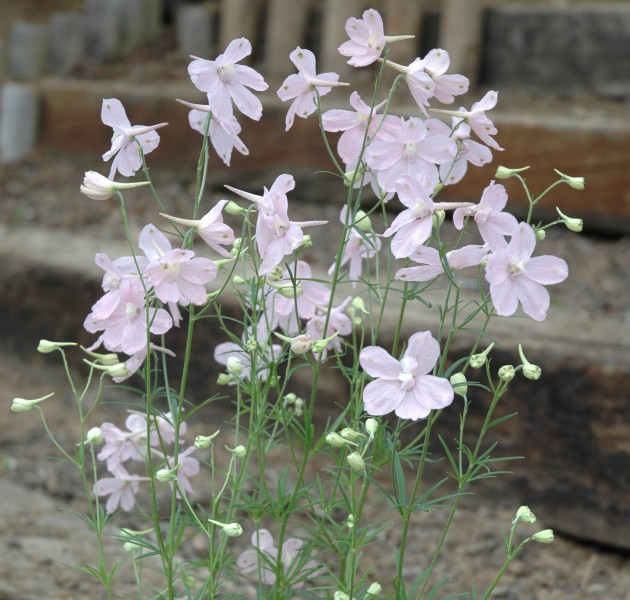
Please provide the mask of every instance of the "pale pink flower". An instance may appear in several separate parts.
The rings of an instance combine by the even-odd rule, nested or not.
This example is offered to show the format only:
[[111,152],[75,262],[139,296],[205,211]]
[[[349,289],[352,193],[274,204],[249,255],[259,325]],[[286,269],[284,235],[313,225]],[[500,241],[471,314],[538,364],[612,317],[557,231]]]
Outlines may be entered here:
[[490,292],[496,313],[501,316],[509,316],[515,313],[520,302],[523,312],[535,320],[541,321],[545,319],[550,303],[550,296],[544,286],[560,283],[568,276],[568,265],[563,259],[548,255],[531,258],[536,244],[535,232],[528,223],[520,223],[514,231],[509,243],[504,249],[491,253],[485,271],[485,278],[490,284]]
[[98,314],[90,313],[84,323],[85,329],[90,332],[103,331],[103,333],[91,349],[95,348],[102,343],[109,350],[113,352],[122,352],[132,355],[146,348],[147,340],[146,330],[148,325],[151,333],[158,335],[165,333],[172,327],[172,320],[168,312],[160,308],[148,308],[148,321],[144,290],[139,280],[122,280],[119,291],[119,301],[117,305],[106,318],[100,318]]
[[[397,271],[395,275],[396,279],[407,281],[429,281],[445,273],[443,264],[437,249],[430,247],[422,246],[408,257],[414,262],[419,263],[420,266],[403,268]],[[479,265],[488,254],[488,250],[485,246],[473,245],[468,245],[456,250],[451,251],[446,253],[445,257],[449,267],[452,270],[458,270],[468,267]]]
[[102,461],[106,461],[108,470],[112,473],[117,466],[129,460],[135,460],[139,461],[143,460],[145,447],[144,441],[146,438],[146,420],[142,421],[137,418],[141,415],[132,414],[127,418],[126,423],[127,431],[123,431],[113,424],[108,422],[102,423],[100,427],[105,443],[96,457]]
[[421,247],[431,235],[433,214],[435,209],[433,201],[416,179],[405,175],[397,181],[395,188],[401,203],[407,208],[397,215],[393,222],[383,234],[386,237],[394,236],[391,243],[392,252],[396,258],[408,257]]
[[506,246],[504,236],[511,234],[519,223],[511,213],[502,212],[507,203],[508,197],[504,185],[491,183],[484,190],[479,204],[464,208],[457,208],[453,215],[453,224],[459,231],[463,228],[465,216],[474,220],[485,243],[489,245],[492,250],[498,250]]
[[290,129],[293,124],[295,115],[305,119],[317,109],[317,98],[325,95],[330,92],[332,86],[348,84],[338,82],[340,76],[333,72],[316,74],[316,63],[314,54],[310,51],[297,47],[290,55],[291,60],[298,70],[298,74],[293,74],[287,77],[276,93],[282,101],[293,100],[286,117],[286,131]]
[[[183,102],[186,106],[193,107],[188,116],[190,127],[203,135],[206,131],[211,143],[217,154],[223,161],[226,166],[230,166],[232,152],[234,148],[243,155],[249,155],[249,150],[238,136],[241,131],[241,126],[233,115],[222,118],[210,113],[210,107],[206,105],[202,105]],[[208,119],[210,119],[210,123],[206,124]]]
[[[363,236],[358,233],[354,227],[350,227],[347,231],[348,238],[346,242],[339,266],[342,267],[349,263],[348,274],[354,288],[362,274],[363,260],[375,257],[380,250],[382,244],[380,238],[372,232],[366,232]],[[340,221],[345,224],[346,220],[347,207],[345,205],[340,212]],[[332,274],[337,266],[335,261],[329,268],[328,273]]]
[[85,172],[83,183],[79,188],[81,193],[92,199],[99,200],[106,200],[110,198],[116,193],[121,190],[130,189],[145,186],[151,183],[147,181],[128,183],[118,183],[113,181],[94,171]]
[[[198,460],[189,456],[196,450],[195,446],[191,446],[179,454],[177,461],[178,466],[177,473],[177,480],[178,488],[181,488],[188,493],[192,493],[193,489],[189,478],[198,475],[200,471],[200,464]],[[168,468],[172,469],[175,465],[172,457],[167,460]],[[181,496],[178,489],[176,495],[179,499]],[[174,482],[170,481],[169,483],[172,488]]]
[[221,200],[207,213],[201,219],[195,220],[185,219],[160,213],[160,215],[176,223],[195,228],[198,234],[210,248],[226,258],[233,256],[225,249],[220,246],[233,244],[235,239],[234,232],[231,227],[223,222],[222,208],[229,202],[226,200]]
[[454,394],[452,387],[446,379],[429,375],[440,356],[439,343],[427,331],[413,334],[409,339],[407,348],[401,360],[397,360],[381,347],[370,346],[363,349],[359,356],[361,366],[374,380],[365,387],[363,395],[364,409],[369,415],[380,416],[394,411],[398,418],[416,420],[427,417],[431,410],[441,409],[451,404]]
[[337,109],[327,110],[322,116],[324,130],[332,132],[344,131],[339,139],[337,148],[340,158],[348,165],[356,163],[366,140],[366,129],[367,131],[367,141],[378,139],[383,140],[393,140],[400,126],[399,119],[392,115],[383,116],[376,113],[385,103],[381,103],[373,109],[360,99],[358,92],[353,92],[350,97],[350,104],[356,111]]
[[[278,557],[278,548],[275,547],[271,533],[264,528],[252,533],[251,542],[255,549],[248,549],[239,556],[236,565],[243,573],[248,574],[260,570],[262,582],[267,585],[273,585],[276,580],[275,568]],[[304,563],[298,559],[303,545],[303,541],[296,538],[287,538],[283,543],[280,557],[284,576],[295,590],[302,587],[305,579],[319,574],[318,563],[312,560]]]
[[372,8],[363,12],[363,19],[349,18],[346,23],[345,30],[348,35],[350,40],[343,43],[338,49],[339,53],[350,58],[347,62],[351,65],[357,67],[362,67],[374,63],[382,53],[386,43],[382,18],[378,12]]
[[[136,373],[143,365],[147,355],[147,349],[145,347],[138,352],[130,356],[124,363],[127,370],[126,374],[122,376],[112,378],[116,383],[120,383],[126,380]],[[150,347],[151,351],[158,351],[168,355],[174,357],[175,353],[166,348],[158,346],[151,342]],[[178,327],[178,321],[173,323]]]
[[144,226],[140,234],[139,246],[144,252],[149,262],[146,267],[145,271],[148,281],[153,287],[158,298],[163,302],[179,303],[183,305],[193,304],[200,305],[205,304],[207,297],[205,284],[214,279],[217,273],[217,267],[211,260],[204,258],[195,258],[194,251],[181,249],[172,249],[171,245],[166,236],[151,224]]
[[256,227],[256,240],[259,254],[262,259],[259,269],[259,274],[263,275],[267,274],[280,264],[284,256],[290,255],[302,244],[304,237],[302,227],[321,225],[328,223],[324,221],[293,222],[289,220],[287,192],[296,187],[293,177],[287,174],[283,174],[277,177],[269,190],[264,189],[263,197],[227,186],[227,188],[240,196],[256,203],[258,208],[258,215]]
[[260,74],[251,68],[237,63],[250,54],[252,50],[251,44],[245,37],[231,41],[224,53],[218,56],[214,61],[193,57],[193,61],[188,65],[188,71],[194,85],[200,90],[207,93],[209,107],[213,114],[223,121],[233,115],[232,100],[240,112],[254,120],[259,120],[262,115],[262,105],[260,101],[248,88],[258,91],[263,91],[267,89],[268,85]]
[[366,161],[369,167],[378,171],[379,183],[388,191],[392,191],[397,180],[406,175],[410,176],[423,182],[425,189],[432,192],[439,179],[436,165],[452,161],[456,154],[456,143],[447,136],[439,135],[427,135],[428,131],[426,126],[419,118],[411,118],[406,121],[400,117],[400,127],[392,141],[376,140],[367,147],[365,154]]
[[102,106],[101,117],[103,123],[113,128],[112,146],[110,150],[103,155],[103,160],[106,161],[115,156],[108,178],[112,180],[116,172],[128,177],[134,175],[142,166],[141,148],[144,156],[154,150],[159,145],[159,136],[154,130],[168,124],[162,123],[150,126],[132,126],[120,101],[114,98],[103,100]]
[[334,337],[327,345],[323,352],[321,353],[322,359],[326,358],[328,351],[334,349],[341,351],[341,341],[340,336],[344,336],[349,335],[352,331],[352,321],[348,315],[344,312],[352,300],[352,297],[347,297],[340,305],[331,308],[328,326],[325,331],[326,314],[318,314],[311,318],[306,324],[306,330],[308,335],[314,340],[320,340],[325,339],[338,332],[338,336]]
[[139,486],[139,481],[147,480],[147,478],[129,474],[123,466],[117,465],[112,472],[115,477],[106,477],[97,480],[94,487],[95,493],[99,496],[109,496],[106,504],[105,509],[108,514],[114,513],[120,504],[123,511],[128,512],[133,509],[135,502],[135,494],[138,490]]

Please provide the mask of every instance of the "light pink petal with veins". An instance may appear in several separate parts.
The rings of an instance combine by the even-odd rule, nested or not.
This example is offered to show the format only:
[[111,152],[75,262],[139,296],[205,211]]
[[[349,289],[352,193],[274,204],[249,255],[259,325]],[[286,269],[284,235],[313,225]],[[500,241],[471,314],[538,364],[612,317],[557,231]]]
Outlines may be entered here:
[[387,414],[393,411],[403,400],[406,393],[401,387],[399,382],[390,380],[376,379],[368,384],[365,388],[363,394],[364,411],[373,416],[379,416]]
[[395,380],[401,370],[400,362],[391,356],[387,351],[380,347],[376,346],[367,346],[361,352],[359,358],[361,366],[371,377],[385,378]]
[[537,321],[541,321],[545,320],[550,303],[550,297],[549,293],[544,286],[524,277],[517,277],[513,279],[514,292],[521,304],[524,313]]
[[414,333],[409,339],[407,349],[404,356],[408,356],[414,358],[418,365],[414,371],[415,376],[428,373],[432,370],[440,355],[439,343],[432,337],[430,331]]

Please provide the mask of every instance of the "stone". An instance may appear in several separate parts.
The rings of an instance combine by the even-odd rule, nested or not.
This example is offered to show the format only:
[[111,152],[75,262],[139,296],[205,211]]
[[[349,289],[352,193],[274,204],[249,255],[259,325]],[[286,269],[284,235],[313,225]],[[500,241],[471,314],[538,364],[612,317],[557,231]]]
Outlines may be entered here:
[[384,8],[383,15],[385,34],[393,36],[398,35],[416,35],[415,39],[398,41],[391,45],[391,60],[400,64],[410,64],[419,54],[419,37],[423,15],[423,1],[409,2],[405,0],[389,0]]
[[85,46],[85,18],[81,13],[67,12],[59,12],[52,14],[49,25],[49,72],[54,75],[61,76],[68,75],[74,68],[78,66],[83,58]]
[[86,0],[86,56],[94,62],[99,63],[114,59],[119,56],[121,37],[121,17],[120,0]]
[[482,14],[479,0],[446,0],[442,4],[442,15],[440,21],[440,47],[446,50],[450,57],[450,67],[447,73],[462,74],[469,78],[472,87],[476,84],[480,66],[480,59],[482,24]]
[[146,37],[147,41],[153,41],[161,35],[163,28],[163,21],[165,9],[164,0],[147,0],[146,33]]
[[272,0],[269,5],[265,42],[265,74],[269,77],[283,77],[294,70],[290,62],[289,55],[296,47],[302,45],[308,16],[309,2],[305,0]]
[[254,45],[256,29],[260,8],[260,0],[221,0],[221,18],[219,40],[221,51],[234,39],[245,37]]
[[9,52],[9,76],[19,80],[32,80],[42,76],[46,69],[46,58],[48,43],[48,27],[44,25],[22,21],[17,21],[12,25]]
[[489,9],[486,17],[483,84],[490,86],[499,85],[557,92],[565,94],[591,91],[611,84],[630,80],[630,6],[602,4],[572,6],[570,10],[540,6],[505,6]]
[[141,45],[147,38],[148,0],[126,0],[120,4],[121,42],[121,54],[125,55]]
[[346,80],[354,68],[347,64],[348,58],[340,55],[337,49],[343,42],[349,39],[345,31],[345,25],[348,18],[361,16],[361,3],[356,0],[326,0],[323,7],[322,36],[317,68],[318,73],[331,71],[340,74],[340,82]]
[[0,94],[0,163],[9,164],[17,163],[28,155],[35,147],[37,139],[40,103],[40,92],[33,86],[25,83],[7,82],[2,87]]
[[176,37],[179,50],[185,55],[192,55],[209,59],[215,54],[216,38],[216,28],[217,12],[216,5],[207,3],[200,5],[184,5],[178,8],[176,19]]

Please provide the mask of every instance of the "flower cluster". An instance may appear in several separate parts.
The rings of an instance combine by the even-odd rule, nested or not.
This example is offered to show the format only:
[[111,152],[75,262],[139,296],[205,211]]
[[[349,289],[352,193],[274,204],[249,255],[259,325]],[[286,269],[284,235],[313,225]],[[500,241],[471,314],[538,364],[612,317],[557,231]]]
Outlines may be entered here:
[[[172,457],[164,456],[163,449],[175,442],[175,430],[170,413],[155,416],[148,421],[145,415],[134,412],[127,417],[124,431],[112,423],[106,422],[99,427],[105,443],[96,457],[100,460],[104,461],[111,476],[99,478],[95,485],[95,493],[99,496],[109,496],[104,509],[110,514],[116,511],[119,505],[126,512],[131,511],[135,504],[135,497],[141,482],[148,481],[147,477],[128,472],[128,465],[134,462],[145,464],[147,447],[166,468],[175,472],[179,488],[189,493],[193,490],[188,478],[198,474],[200,469],[199,461],[190,456],[196,447],[192,446],[179,452],[176,465]],[[181,423],[179,429],[180,436],[186,433],[186,423]],[[147,434],[150,438],[147,445]],[[178,442],[183,444],[183,438]]]

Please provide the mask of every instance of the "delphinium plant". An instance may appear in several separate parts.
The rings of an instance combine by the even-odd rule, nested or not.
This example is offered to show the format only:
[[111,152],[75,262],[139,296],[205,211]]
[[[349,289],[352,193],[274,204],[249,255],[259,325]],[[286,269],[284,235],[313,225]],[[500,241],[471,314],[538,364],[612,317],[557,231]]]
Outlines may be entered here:
[[[498,365],[493,359],[492,321],[522,312],[536,321],[544,321],[551,301],[546,287],[568,277],[564,259],[534,253],[547,228],[561,224],[579,232],[582,223],[559,212],[559,220],[545,224],[534,220],[533,207],[559,183],[583,189],[583,179],[563,175],[537,198],[530,193],[519,169],[498,168],[496,179],[520,179],[530,208],[523,222],[505,210],[509,196],[502,184],[490,181],[478,202],[441,202],[438,195],[445,186],[459,182],[469,169],[489,163],[500,148],[489,112],[496,105],[499,93],[490,90],[468,110],[436,108],[469,91],[465,76],[448,73],[449,53],[439,48],[405,66],[390,61],[390,45],[408,36],[386,37],[379,13],[369,10],[345,24],[350,39],[338,49],[356,69],[372,65],[376,81],[368,99],[351,91],[348,108],[323,110],[320,99],[334,87],[347,85],[334,73],[317,73],[315,54],[299,47],[289,55],[298,72],[288,76],[276,94],[291,103],[285,120],[288,131],[296,118],[316,118],[331,161],[331,171],[347,198],[339,212],[343,231],[324,268],[307,262],[302,251],[317,243],[326,221],[294,221],[290,215],[294,178],[284,173],[256,193],[227,186],[223,199],[209,207],[206,183],[211,145],[228,167],[234,150],[247,155],[234,109],[256,121],[263,115],[258,95],[268,87],[260,73],[239,63],[252,52],[248,39],[236,39],[214,61],[194,57],[188,68],[193,84],[207,95],[208,104],[187,103],[191,127],[202,134],[195,193],[189,215],[172,215],[152,183],[145,158],[159,143],[158,129],[166,124],[132,127],[118,99],[103,99],[102,121],[113,129],[112,147],[102,158],[112,161],[108,177],[88,171],[80,191],[93,200],[119,200],[130,255],[116,258],[97,253],[96,263],[104,272],[101,297],[85,320],[85,329],[99,336],[90,348],[42,340],[39,351],[61,353],[78,410],[80,433],[76,447],[63,449],[44,419],[51,397],[13,400],[14,411],[37,410],[60,455],[80,471],[89,506],[86,518],[98,540],[95,560],[81,567],[114,598],[120,561],[106,555],[104,535],[115,535],[133,560],[140,598],[244,598],[243,579],[260,598],[409,599],[434,598],[488,598],[511,561],[528,541],[552,542],[550,529],[524,536],[516,528],[536,521],[530,509],[521,506],[504,538],[506,558],[494,581],[471,582],[469,589],[444,597],[433,573],[460,502],[479,480],[502,473],[494,465],[503,458],[487,433],[513,415],[497,417],[496,410],[515,376],[536,380],[542,373],[519,345],[520,365]],[[224,342],[206,349],[221,371],[218,380],[234,406],[229,446],[219,445],[212,415],[216,396],[201,401],[189,388],[193,336],[200,321],[210,322]],[[132,240],[122,194],[137,186],[148,186],[157,204],[156,217]],[[133,390],[138,400],[114,422],[94,423],[93,414],[110,379]],[[409,537],[412,515],[437,508],[447,513],[435,548],[415,548]],[[368,546],[381,539],[388,527],[400,528],[392,572],[376,581]],[[343,400],[334,404],[318,392],[325,368],[336,370],[345,384]],[[164,579],[161,589],[143,587],[142,564],[157,555]],[[472,388],[488,409],[476,433],[467,418]],[[79,384],[68,366],[66,352],[85,352],[87,379]],[[440,417],[446,410],[459,414],[459,434],[453,439],[440,433]],[[395,97],[404,82],[416,103],[410,114],[398,115]],[[168,338],[175,326],[185,331],[186,345],[174,364]],[[207,539],[205,554],[192,560],[184,547],[197,534]],[[428,481],[427,463],[441,457],[449,476]],[[421,312],[434,320],[428,329],[414,330],[412,315]],[[192,498],[195,477],[208,482],[209,494]],[[310,373],[307,393],[296,386],[294,376],[305,369]],[[188,439],[190,421],[209,427],[207,434]],[[404,565],[421,554],[425,568],[410,575]],[[272,451],[282,448],[283,467],[272,476]],[[382,506],[382,519],[365,518],[370,501]],[[397,75],[390,89],[382,90],[383,73],[392,68]],[[475,295],[462,288],[462,270],[472,275]],[[126,184],[114,180],[142,172],[145,179]],[[470,341],[468,353],[453,352],[460,339]],[[239,319],[229,317],[223,306],[239,306]],[[327,134],[342,131],[334,152]],[[240,225],[236,232],[223,219],[224,212]],[[119,525],[122,516],[138,525],[133,529]],[[309,469],[313,460],[327,469]],[[447,226],[459,234],[442,235]]]

